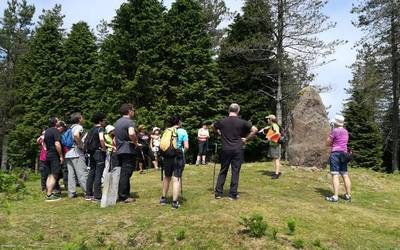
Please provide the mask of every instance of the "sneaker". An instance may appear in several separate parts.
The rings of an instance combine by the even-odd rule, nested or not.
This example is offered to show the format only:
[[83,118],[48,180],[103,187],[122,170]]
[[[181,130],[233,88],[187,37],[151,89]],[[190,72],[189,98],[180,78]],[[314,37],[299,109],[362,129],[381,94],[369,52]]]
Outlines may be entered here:
[[281,172],[280,172],[277,174],[272,175],[271,179],[277,179],[281,176]]
[[99,203],[97,204],[101,203],[101,199],[93,198],[91,201],[94,203]]
[[51,202],[61,200],[61,197],[54,194],[50,194],[52,195],[46,197],[45,200],[45,202]]
[[325,201],[334,202],[338,202],[338,197],[332,196],[324,198],[327,200]]
[[68,198],[77,198],[78,197],[76,193],[68,193]]
[[215,197],[215,199],[221,199],[222,197],[222,195],[220,195],[216,194]]
[[167,203],[167,198],[165,197],[161,197],[160,200],[160,205],[166,205]]
[[126,199],[121,202],[127,203],[130,203],[135,202],[135,199],[131,197],[130,197]]
[[195,165],[198,166],[199,166],[200,162],[198,161],[196,161]]
[[343,200],[348,201],[346,202],[351,202],[352,198],[351,195],[345,194],[343,198]]
[[144,170],[140,170],[140,174],[144,174],[145,173]]
[[228,198],[229,200],[234,201],[238,199],[238,196],[229,196]]
[[207,165],[206,162],[202,162],[202,165]]
[[172,204],[172,209],[178,209],[180,206],[179,202],[177,201],[173,201]]
[[84,199],[87,201],[92,201],[94,198],[94,196],[92,196],[86,195]]

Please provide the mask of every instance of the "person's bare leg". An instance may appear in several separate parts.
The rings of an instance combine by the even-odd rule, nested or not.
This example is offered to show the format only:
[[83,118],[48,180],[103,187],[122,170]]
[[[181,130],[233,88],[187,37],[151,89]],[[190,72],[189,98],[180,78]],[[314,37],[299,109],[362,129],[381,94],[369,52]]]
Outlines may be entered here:
[[47,194],[49,196],[51,195],[55,186],[56,181],[56,177],[52,174],[49,174],[46,182]]
[[275,159],[275,173],[278,174],[280,173],[280,159]]
[[173,180],[173,201],[177,201],[178,199],[181,186],[180,187],[181,178],[173,177],[172,176]]
[[339,190],[339,175],[332,175],[332,182],[334,195],[332,195],[336,198],[338,198]]
[[168,192],[169,186],[171,179],[171,177],[164,177],[163,182],[163,187],[162,196],[165,197],[166,197]]
[[154,161],[152,161],[153,165],[156,170],[158,169],[158,161],[156,160]]
[[143,163],[139,162],[138,165],[139,163],[139,167],[140,173],[143,173]]
[[346,192],[347,195],[351,196],[351,182],[349,177],[348,174],[342,176],[343,179]]

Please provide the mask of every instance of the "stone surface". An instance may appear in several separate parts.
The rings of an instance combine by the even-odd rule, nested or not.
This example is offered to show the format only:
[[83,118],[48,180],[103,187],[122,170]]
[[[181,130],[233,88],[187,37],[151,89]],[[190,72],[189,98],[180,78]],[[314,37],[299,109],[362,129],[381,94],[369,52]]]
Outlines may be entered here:
[[290,165],[310,167],[325,168],[327,165],[329,154],[329,148],[326,144],[326,140],[329,135],[330,130],[329,121],[327,115],[326,109],[317,90],[311,87],[306,87],[299,92],[297,103],[289,116],[288,127],[287,133],[288,131],[289,140],[287,150],[287,158]]

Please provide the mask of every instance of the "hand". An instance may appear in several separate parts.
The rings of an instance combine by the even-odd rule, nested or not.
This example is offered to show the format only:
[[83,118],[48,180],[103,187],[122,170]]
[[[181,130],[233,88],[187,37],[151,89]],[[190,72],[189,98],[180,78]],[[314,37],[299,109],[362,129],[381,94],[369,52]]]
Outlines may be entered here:
[[59,158],[61,166],[63,163],[64,165],[64,157],[62,156]]
[[245,138],[241,138],[242,141],[245,145],[247,143],[247,139]]
[[142,147],[143,145],[139,143],[138,142],[137,147]]

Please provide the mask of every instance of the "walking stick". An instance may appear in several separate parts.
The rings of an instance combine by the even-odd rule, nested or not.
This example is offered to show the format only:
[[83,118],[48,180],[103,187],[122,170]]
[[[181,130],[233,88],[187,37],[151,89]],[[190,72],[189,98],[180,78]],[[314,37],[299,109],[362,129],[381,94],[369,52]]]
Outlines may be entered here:
[[219,144],[215,143],[214,159],[213,174],[213,181],[212,190],[214,190],[215,184],[215,173],[217,158],[217,149],[218,145]]

